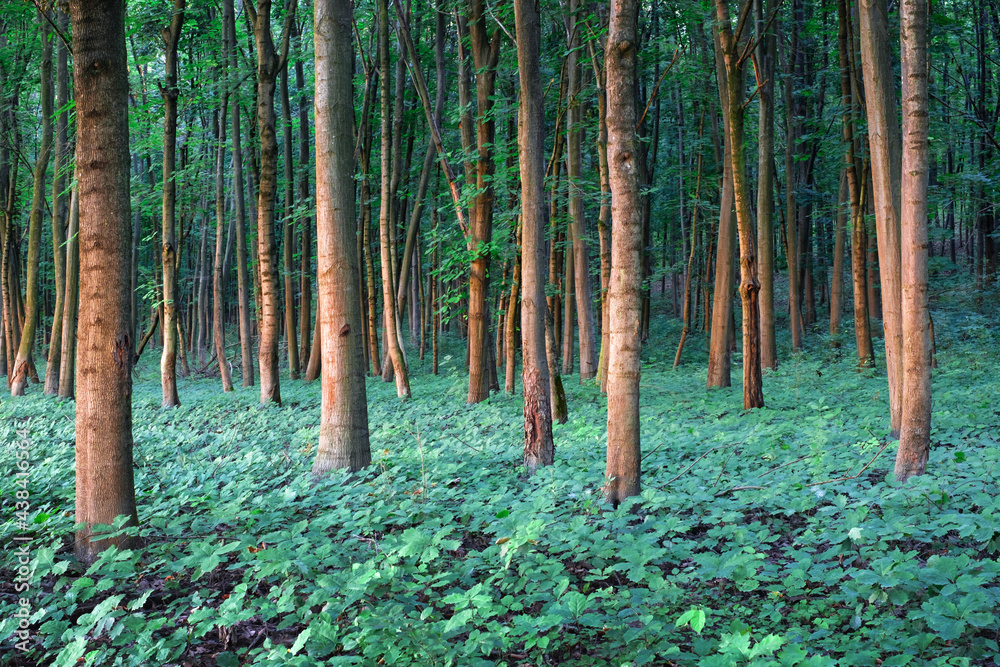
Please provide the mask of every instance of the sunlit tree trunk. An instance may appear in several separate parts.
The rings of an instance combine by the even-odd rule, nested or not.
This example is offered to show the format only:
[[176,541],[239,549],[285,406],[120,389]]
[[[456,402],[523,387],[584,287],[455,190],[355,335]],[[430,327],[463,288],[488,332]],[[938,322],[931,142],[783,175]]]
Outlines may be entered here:
[[896,480],[902,482],[925,472],[930,448],[931,408],[931,330],[928,306],[928,266],[927,198],[929,149],[929,118],[927,80],[927,0],[904,0],[900,7],[901,72],[902,76],[902,162],[900,211],[901,215],[901,249],[903,369],[903,396],[901,410],[900,440],[895,463]]
[[77,154],[79,191],[80,301],[78,388],[76,411],[76,524],[84,524],[75,534],[76,557],[85,564],[92,563],[104,549],[113,544],[125,549],[130,546],[128,538],[94,540],[94,525],[112,525],[117,516],[128,516],[133,524],[137,523],[132,461],[132,413],[131,409],[133,341],[130,336],[131,299],[130,292],[131,233],[129,155],[129,131],[127,109],[128,84],[125,41],[125,5],[123,0],[70,0],[77,121]]
[[637,0],[612,0],[606,54],[608,110],[608,153],[612,199],[612,267],[608,305],[610,309],[610,339],[608,377],[607,465],[604,495],[615,506],[640,491],[640,464],[641,460],[639,414],[640,342],[640,295],[642,236],[638,182],[638,145],[636,139],[635,81],[637,65]]
[[364,341],[361,321],[356,230],[354,181],[352,61],[352,5],[350,0],[318,0],[315,5],[315,84],[317,262],[322,320],[322,398],[319,445],[312,471],[315,476],[341,467],[355,472],[371,463],[363,351]]
[[[218,131],[216,153],[215,186],[216,237],[215,258],[213,269],[213,341],[219,366],[221,383],[224,392],[233,391],[233,387],[225,347],[225,286],[223,229],[225,225],[225,214],[226,200],[224,187],[229,95],[228,85],[223,91],[223,95],[218,114]],[[229,16],[223,17],[223,52],[228,53],[231,36],[229,32]],[[227,64],[226,58],[221,58],[219,66],[219,77],[226,82]],[[232,8],[229,3],[224,3],[223,12],[229,12]]]
[[39,315],[40,298],[39,285],[39,265],[41,250],[41,232],[44,201],[45,178],[52,148],[53,131],[52,122],[53,105],[51,32],[47,20],[39,14],[41,29],[42,54],[41,71],[41,103],[42,127],[41,140],[33,172],[32,202],[29,219],[26,283],[24,310],[25,314],[18,348],[11,375],[11,396],[24,396],[32,359],[33,346]]

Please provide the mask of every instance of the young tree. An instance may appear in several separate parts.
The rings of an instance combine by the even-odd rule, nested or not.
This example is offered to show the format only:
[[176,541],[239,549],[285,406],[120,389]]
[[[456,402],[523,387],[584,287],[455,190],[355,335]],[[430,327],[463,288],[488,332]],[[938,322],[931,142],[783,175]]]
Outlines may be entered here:
[[280,308],[278,294],[278,271],[274,224],[275,202],[277,190],[277,164],[278,154],[274,100],[277,76],[286,65],[296,0],[287,0],[284,12],[284,26],[279,50],[276,51],[271,31],[271,0],[259,0],[256,9],[251,1],[244,4],[253,24],[257,55],[257,122],[260,145],[260,172],[257,202],[257,243],[261,300],[259,359],[261,378],[261,404],[274,403],[281,405],[279,367]]
[[[216,242],[213,268],[213,342],[219,367],[223,392],[234,391],[225,349],[225,320],[224,316],[225,298],[224,248],[223,235],[226,200],[224,186],[224,173],[227,133],[229,94],[229,84],[226,82],[218,112],[217,129],[218,133],[216,151],[215,184]],[[224,14],[233,9],[229,3],[224,3],[222,27],[223,35],[223,56],[220,60],[219,75],[224,82],[227,69],[227,55],[229,48],[229,41],[232,37],[229,32],[229,17]]]
[[636,117],[635,87],[637,55],[637,0],[612,0],[606,49],[608,152],[612,201],[612,268],[608,301],[610,336],[608,376],[608,435],[605,498],[615,506],[640,491],[640,461],[639,387],[640,369],[640,295],[642,236],[638,182],[638,144],[636,138]]
[[751,212],[750,192],[745,166],[744,133],[743,70],[746,61],[739,34],[744,27],[747,8],[741,13],[741,19],[734,34],[729,13],[728,0],[716,0],[717,19],[719,23],[717,44],[719,45],[726,78],[724,89],[728,99],[723,100],[723,108],[728,117],[726,145],[730,157],[738,227],[740,267],[740,292],[742,304],[743,358],[743,380],[744,410],[764,406],[761,373],[759,289]]
[[128,87],[126,64],[124,0],[70,0],[77,121],[77,154],[79,198],[80,296],[76,422],[76,523],[85,525],[76,534],[75,549],[78,559],[89,565],[102,550],[114,543],[126,547],[127,540],[121,538],[92,540],[95,526],[112,524],[117,516],[128,516],[133,524],[137,523],[132,461],[132,418],[131,405],[133,344],[130,327],[131,302],[130,293],[131,234],[129,158]]
[[905,482],[912,476],[924,474],[929,453],[931,420],[931,343],[928,304],[928,234],[927,230],[928,146],[929,120],[927,80],[927,0],[904,0],[900,8],[900,25],[902,96],[901,245],[903,388],[899,444],[895,465],[896,481]]
[[774,187],[774,83],[776,39],[774,32],[769,23],[773,18],[777,3],[773,0],[768,0],[766,18],[764,11],[764,0],[754,0],[757,45],[756,54],[759,71],[758,107],[759,111],[758,136],[757,244],[759,262],[761,366],[772,370],[777,368],[774,315],[774,251],[773,247]]
[[540,466],[553,464],[554,458],[550,386],[545,344],[545,320],[547,309],[545,294],[547,248],[545,241],[547,205],[544,180],[544,103],[539,62],[541,33],[538,5],[535,0],[515,0],[515,20],[517,37],[520,90],[518,141],[521,187],[521,234],[522,240],[521,277],[523,293],[521,299],[521,320],[523,363],[522,377],[524,396],[524,466],[532,473]]
[[180,32],[183,25],[186,0],[174,0],[174,12],[169,26],[161,32],[166,51],[165,66],[165,85],[160,88],[164,104],[163,158],[162,260],[163,276],[163,324],[164,342],[161,363],[162,407],[174,407],[180,405],[176,379],[176,368],[179,327],[177,305],[178,240],[176,236],[175,214],[177,189],[175,174],[178,87],[177,82],[177,55]]
[[315,61],[316,197],[319,292],[322,338],[322,400],[319,444],[312,472],[317,475],[343,467],[355,472],[371,463],[365,381],[364,344],[360,307],[359,260],[357,256],[354,181],[352,61],[352,3],[348,0],[317,0],[314,13]]
[[11,374],[11,396],[24,396],[28,378],[36,327],[38,323],[40,301],[39,286],[39,267],[45,178],[52,146],[53,130],[51,121],[53,112],[52,67],[52,47],[48,22],[39,10],[38,16],[41,26],[42,53],[41,76],[42,138],[33,172],[32,201],[29,220],[26,293],[24,307],[25,315],[17,354]]

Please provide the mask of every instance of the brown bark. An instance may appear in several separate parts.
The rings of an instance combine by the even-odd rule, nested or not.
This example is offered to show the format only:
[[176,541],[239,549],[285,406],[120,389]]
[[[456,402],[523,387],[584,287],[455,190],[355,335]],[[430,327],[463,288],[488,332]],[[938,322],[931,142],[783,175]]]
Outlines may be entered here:
[[[520,97],[518,124],[518,147],[521,187],[521,300],[522,378],[524,397],[524,464],[529,473],[554,462],[551,403],[547,355],[545,349],[545,320],[547,309],[545,297],[546,267],[546,244],[545,239],[547,206],[544,179],[544,142],[545,138],[544,107],[540,69],[540,49],[541,31],[538,5],[532,0],[515,0],[515,20],[517,36]],[[511,308],[509,318],[515,317]]]
[[[232,108],[233,144],[233,185],[235,192],[235,202],[239,330],[241,347],[242,381],[243,388],[253,386],[255,377],[252,347],[251,312],[250,298],[251,280],[248,269],[249,261],[246,239],[246,218],[244,194],[243,156],[239,96],[234,92],[231,99]],[[232,71],[236,71],[237,67],[233,0],[224,0],[225,11],[229,25],[229,34],[235,37],[230,41],[229,66]]]
[[794,0],[794,15],[791,24],[791,44],[786,63],[784,95],[787,119],[785,160],[786,194],[786,258],[788,270],[788,290],[792,352],[801,350],[801,316],[799,304],[799,272],[797,230],[797,174],[799,170],[795,162],[797,137],[796,128],[796,120],[793,104],[793,92],[795,84],[795,63],[799,46],[799,26],[801,11],[801,0]]
[[316,79],[315,110],[316,149],[317,263],[322,319],[321,329],[329,333],[322,337],[322,400],[319,445],[311,473],[319,475],[334,469],[360,470],[371,463],[370,452],[361,320],[356,232],[352,127],[353,121],[352,62],[352,5],[350,0],[318,0],[315,5]]
[[52,53],[51,34],[47,20],[39,16],[41,25],[42,58],[41,69],[41,103],[42,125],[41,141],[33,171],[32,201],[29,219],[27,258],[26,287],[24,309],[25,315],[21,330],[19,345],[11,374],[11,396],[24,396],[32,359],[33,346],[39,317],[39,269],[45,178],[52,146],[53,133],[52,120],[53,105],[52,74]]
[[[522,268],[522,232],[519,228],[515,245],[515,254],[510,291],[506,307],[506,317],[498,323],[503,327],[504,348],[506,365],[504,390],[508,394],[514,394],[515,384],[516,354],[517,347],[515,338],[516,338],[517,311],[520,295]],[[532,154],[531,159],[537,157]],[[498,335],[498,341],[502,338]],[[532,201],[531,205],[535,205]]]
[[901,72],[902,76],[902,130],[903,134],[901,189],[901,290],[903,357],[903,385],[899,444],[895,464],[896,480],[902,482],[925,472],[930,448],[931,413],[931,340],[928,304],[928,252],[927,213],[929,117],[927,81],[927,0],[904,0],[900,7]]
[[890,407],[890,423],[892,434],[899,434],[903,394],[903,345],[901,325],[900,228],[900,135],[888,31],[885,0],[861,0],[859,7],[861,34],[861,47],[875,209],[878,255]]
[[311,266],[312,248],[310,216],[304,214],[310,209],[309,150],[310,136],[307,105],[312,101],[305,87],[304,71],[302,59],[298,59],[295,64],[296,86],[299,93],[298,111],[299,115],[299,165],[298,204],[303,211],[303,216],[300,222],[300,294],[299,317],[300,340],[299,361],[308,360],[310,356],[311,345],[310,340],[310,332],[312,324],[312,270]]
[[[697,243],[697,221],[699,209],[702,174],[703,155],[699,154],[697,160],[697,173],[695,194],[691,220],[691,235],[690,250],[685,277],[684,297],[682,314],[683,320],[683,326],[681,335],[675,355],[673,366],[675,369],[680,365],[680,361],[685,342],[690,330],[691,321],[695,318],[696,313],[692,311],[691,297],[692,293],[691,287]],[[699,139],[702,135],[704,126],[704,114],[703,112],[699,128]]]
[[743,81],[744,64],[738,26],[737,34],[733,34],[727,0],[715,0],[719,24],[718,41],[723,59],[726,75],[726,92],[729,103],[723,105],[729,118],[727,139],[726,143],[732,163],[733,182],[738,226],[740,266],[740,292],[742,304],[743,362],[743,389],[744,409],[764,407],[761,371],[759,284],[757,274],[749,185],[747,181],[744,150]]
[[137,524],[132,462],[131,372],[133,345],[130,334],[131,301],[130,292],[131,228],[127,102],[128,88],[125,41],[124,0],[73,0],[69,3],[72,23],[77,124],[77,154],[79,193],[80,297],[78,383],[76,418],[76,523],[84,525],[75,535],[76,558],[89,565],[110,545],[129,548],[129,538],[97,539],[92,528],[99,524],[110,525],[122,514]]
[[[216,151],[215,195],[216,235],[215,258],[213,269],[213,341],[216,357],[219,363],[221,384],[224,392],[233,391],[233,387],[225,347],[225,289],[223,229],[225,225],[225,210],[226,200],[224,186],[225,152],[227,133],[229,91],[226,87],[218,113],[218,143]],[[223,36],[224,52],[228,53],[230,36],[228,27],[230,23],[227,16],[223,21]],[[220,77],[225,78],[227,60],[223,58],[220,62]],[[222,11],[227,12],[233,8],[226,2]]]
[[74,187],[70,197],[69,220],[66,248],[66,285],[63,318],[60,370],[60,380],[58,390],[59,397],[69,399],[74,398],[77,337],[77,315],[79,299],[79,246],[78,242],[79,218],[79,203],[78,190]]
[[637,0],[612,0],[606,54],[608,110],[608,153],[612,199],[612,267],[608,305],[610,309],[610,339],[608,377],[608,435],[605,498],[617,507],[625,498],[639,494],[641,457],[639,417],[640,341],[640,280],[642,236],[638,182],[638,149],[636,134],[635,82],[637,63]]
[[286,62],[280,73],[281,100],[282,112],[282,129],[284,164],[284,204],[282,249],[283,253],[284,325],[290,380],[299,379],[299,366],[298,343],[296,332],[297,319],[295,310],[294,277],[294,235],[293,230],[295,222],[294,207],[294,176],[292,156],[293,151],[291,107],[288,84],[289,68]]
[[398,397],[406,399],[411,396],[406,363],[397,330],[397,318],[392,266],[392,255],[390,243],[391,169],[391,140],[389,79],[383,74],[389,70],[388,17],[388,0],[380,0],[379,13],[379,47],[380,65],[383,75],[380,80],[382,136],[381,141],[381,163],[380,240],[383,304],[384,344],[392,366]]
[[759,120],[758,127],[758,149],[757,242],[759,264],[761,364],[762,368],[775,370],[778,364],[775,339],[774,306],[774,250],[773,246],[774,222],[774,85],[776,40],[774,30],[766,23],[775,11],[777,3],[772,0],[767,1],[767,16],[764,15],[764,0],[756,0],[754,4],[757,24],[756,37],[758,44],[756,56],[760,71],[757,76]]
[[176,232],[175,215],[177,186],[175,178],[178,85],[177,80],[177,55],[180,32],[184,22],[185,0],[174,0],[173,15],[169,26],[161,32],[165,47],[166,59],[164,84],[160,87],[164,105],[163,159],[162,230],[163,320],[164,342],[160,366],[163,407],[175,407],[180,405],[177,387],[178,321],[178,305],[177,282],[179,243]]
[[[65,194],[66,182],[64,172],[70,159],[68,152],[68,115],[65,109],[68,99],[68,52],[65,43],[60,39],[56,39],[57,54],[56,61],[56,85],[55,102],[56,116],[52,203],[52,228],[55,283],[55,301],[53,311],[53,324],[51,329],[44,391],[45,395],[57,395],[61,370],[63,315],[65,304],[66,263],[65,230],[68,207]],[[54,9],[62,30],[68,27],[68,16],[60,10]],[[132,292],[134,301],[135,287],[133,283]]]

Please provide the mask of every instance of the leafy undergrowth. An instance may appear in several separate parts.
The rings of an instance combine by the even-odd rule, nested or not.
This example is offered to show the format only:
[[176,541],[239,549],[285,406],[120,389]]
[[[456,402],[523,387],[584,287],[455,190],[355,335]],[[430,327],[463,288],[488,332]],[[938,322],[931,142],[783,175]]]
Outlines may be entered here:
[[[528,479],[520,466],[520,398],[500,395],[470,408],[456,340],[438,378],[415,361],[412,402],[399,403],[390,384],[368,380],[373,466],[355,478],[337,473],[317,482],[308,475],[318,436],[318,385],[283,381],[284,407],[259,408],[256,388],[223,395],[214,379],[182,380],[180,409],[161,410],[154,352],[145,359],[134,391],[135,472],[143,548],[110,552],[85,571],[72,560],[74,405],[41,397],[37,387],[24,399],[3,399],[0,428],[4,470],[14,470],[16,430],[29,433],[32,571],[28,593],[15,593],[14,476],[2,479],[4,568],[0,573],[1,661],[14,665],[597,665],[993,665],[998,661],[1000,509],[996,479],[1000,394],[995,325],[988,317],[936,310],[939,367],[934,374],[934,433],[928,474],[900,487],[891,476],[894,443],[888,441],[885,375],[854,370],[849,339],[838,352],[814,336],[811,349],[765,377],[766,408],[748,413],[740,409],[739,357],[734,358],[734,390],[705,391],[704,351],[696,339],[681,370],[670,369],[678,328],[663,319],[646,350],[642,381],[643,494],[615,511],[601,501],[606,411],[597,389],[567,377],[571,421],[555,428],[557,463]],[[31,595],[30,652],[13,650],[17,598]]]

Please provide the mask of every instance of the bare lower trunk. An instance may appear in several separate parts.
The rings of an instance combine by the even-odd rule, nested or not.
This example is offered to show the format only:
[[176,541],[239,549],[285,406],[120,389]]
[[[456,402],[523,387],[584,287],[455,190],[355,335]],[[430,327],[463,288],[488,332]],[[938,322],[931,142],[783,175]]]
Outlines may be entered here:
[[[218,144],[216,150],[215,196],[216,234],[215,259],[213,269],[213,342],[219,366],[221,383],[224,392],[233,391],[233,387],[225,347],[225,283],[223,229],[225,225],[225,206],[226,202],[224,186],[225,151],[227,135],[228,90],[223,95],[218,115]],[[230,36],[228,30],[228,17],[223,22],[223,35],[224,50],[228,51]],[[226,62],[224,58],[220,66],[224,74]],[[230,8],[227,4],[222,8],[227,12]]]
[[908,0],[901,4],[902,129],[903,133],[901,193],[901,250],[903,369],[903,399],[901,409],[900,439],[895,464],[896,480],[902,482],[925,472],[930,448],[931,410],[931,331],[928,306],[928,277],[927,190],[928,186],[929,126],[927,76],[927,0]]
[[79,183],[80,303],[78,395],[76,409],[76,524],[84,524],[75,534],[76,557],[86,565],[95,561],[101,551],[112,545],[129,549],[129,537],[102,539],[92,531],[96,525],[110,525],[123,514],[133,526],[137,523],[132,460],[132,361],[130,277],[131,231],[127,102],[128,84],[126,65],[124,1],[119,0],[71,0],[70,5],[73,33],[77,135],[77,157]]
[[294,174],[292,162],[292,136],[291,107],[288,89],[288,63],[281,70],[282,136],[283,140],[285,185],[284,190],[283,239],[284,327],[290,380],[298,379],[300,370],[299,366],[298,343],[296,332],[297,319],[295,311],[294,250],[295,235],[293,229],[295,224],[294,207]]
[[775,0],[769,0],[765,17],[763,0],[755,0],[758,45],[756,57],[760,68],[758,98],[759,113],[758,134],[758,169],[759,179],[757,199],[757,249],[759,262],[761,367],[768,369],[776,369],[778,364],[776,351],[774,313],[774,250],[773,245],[774,193],[774,83],[776,39],[773,28],[767,26],[765,20],[775,9]]
[[844,242],[846,222],[849,209],[849,198],[846,173],[842,172],[840,184],[836,214],[836,225],[834,243],[834,254],[831,279],[830,304],[830,335],[836,337],[839,331],[842,312]]
[[343,468],[353,471],[369,466],[371,459],[369,439],[360,303],[353,174],[354,166],[351,128],[353,121],[352,64],[352,5],[350,0],[318,0],[315,7],[316,63],[316,207],[319,289],[323,330],[329,333],[322,338],[323,371],[320,433],[316,459],[311,472],[316,475]]
[[70,399],[74,397],[77,336],[77,315],[79,298],[79,248],[78,241],[79,219],[79,205],[78,190],[74,187],[70,200],[69,224],[67,232],[66,255],[66,289],[63,316],[60,383],[58,392],[60,397]]
[[608,302],[610,337],[608,376],[608,435],[605,498],[616,507],[625,499],[639,493],[641,456],[639,416],[640,340],[640,280],[642,244],[642,228],[638,184],[638,147],[635,134],[636,114],[634,89],[637,64],[637,0],[612,0],[607,44],[608,152],[612,198],[612,267]]

